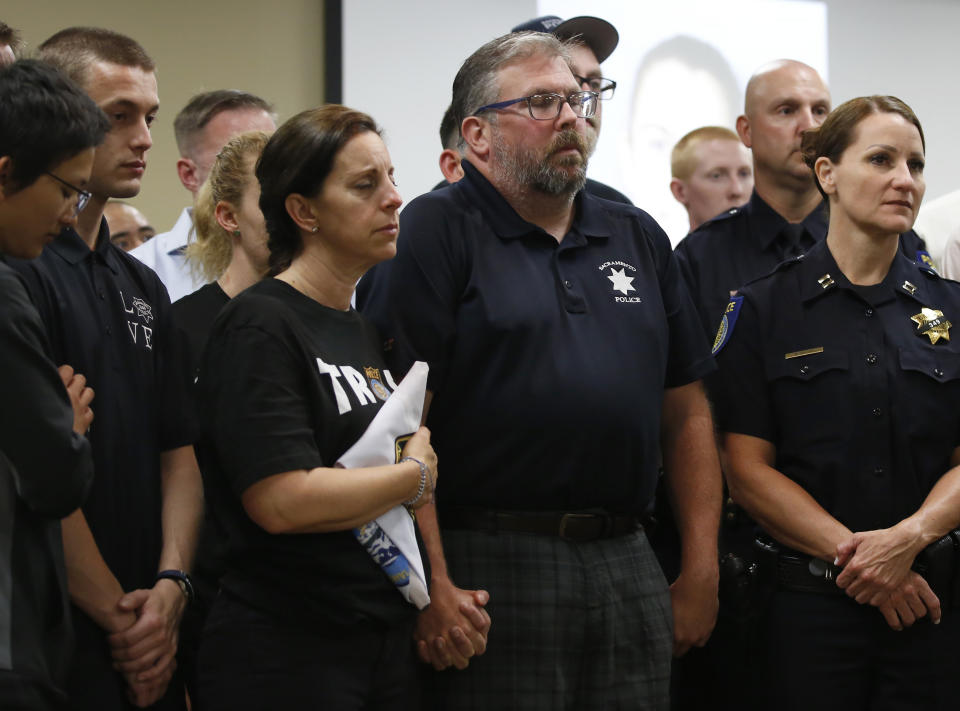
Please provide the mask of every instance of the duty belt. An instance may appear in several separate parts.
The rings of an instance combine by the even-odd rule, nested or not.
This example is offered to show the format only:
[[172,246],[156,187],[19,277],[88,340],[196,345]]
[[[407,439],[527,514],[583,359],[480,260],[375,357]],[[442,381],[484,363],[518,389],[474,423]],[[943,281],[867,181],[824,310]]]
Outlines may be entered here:
[[783,589],[792,591],[817,593],[835,595],[844,595],[845,591],[836,585],[836,576],[841,571],[838,567],[815,558],[809,556],[781,553],[778,560],[777,581],[779,586]]
[[[916,556],[912,569],[924,578],[945,609],[960,608],[960,529],[956,529],[925,548]],[[846,592],[836,585],[836,578],[841,569],[835,565],[807,555],[780,550],[777,560],[777,584],[785,590],[843,596]],[[765,539],[758,538],[757,545],[764,545]]]

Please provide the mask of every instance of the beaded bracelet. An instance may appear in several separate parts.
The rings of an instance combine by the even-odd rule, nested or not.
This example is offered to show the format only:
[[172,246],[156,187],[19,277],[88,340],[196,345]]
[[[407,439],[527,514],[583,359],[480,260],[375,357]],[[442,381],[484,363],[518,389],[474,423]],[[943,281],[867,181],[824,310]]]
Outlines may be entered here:
[[409,500],[404,502],[404,506],[411,506],[417,503],[425,492],[429,471],[425,463],[413,457],[405,456],[400,460],[400,464],[407,461],[412,461],[418,464],[420,469],[420,480],[418,490],[416,496]]

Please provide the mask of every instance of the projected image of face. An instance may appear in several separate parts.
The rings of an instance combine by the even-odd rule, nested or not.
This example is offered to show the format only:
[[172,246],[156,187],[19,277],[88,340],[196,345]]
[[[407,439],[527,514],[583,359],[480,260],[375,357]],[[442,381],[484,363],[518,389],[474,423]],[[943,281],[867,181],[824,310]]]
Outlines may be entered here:
[[670,195],[670,153],[677,141],[690,130],[705,125],[733,127],[738,111],[738,89],[733,73],[724,57],[711,45],[691,37],[677,36],[655,47],[641,60],[633,100],[629,139],[630,143],[628,177],[633,187],[633,194],[642,197],[641,207],[648,209],[675,242],[687,232],[688,222],[684,209]]

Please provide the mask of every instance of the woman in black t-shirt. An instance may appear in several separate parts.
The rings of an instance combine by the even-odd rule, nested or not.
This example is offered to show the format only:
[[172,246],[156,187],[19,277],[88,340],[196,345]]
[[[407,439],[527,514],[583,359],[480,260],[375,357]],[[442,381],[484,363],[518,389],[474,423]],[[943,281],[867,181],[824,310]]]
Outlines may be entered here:
[[416,611],[351,531],[402,503],[414,509],[430,500],[436,480],[436,458],[423,427],[407,442],[397,464],[357,469],[337,468],[337,460],[361,435],[396,384],[382,360],[380,340],[374,330],[349,304],[355,283],[369,267],[395,254],[400,196],[396,189],[390,157],[371,117],[341,106],[329,105],[294,116],[268,141],[256,169],[269,239],[271,277],[255,284],[225,305],[212,331],[200,368],[201,448],[206,495],[216,525],[227,546],[228,566],[200,643],[199,701],[203,709],[322,708],[351,709],[414,708],[417,702],[416,665],[411,636]]
[[713,384],[731,494],[773,538],[770,578],[778,582],[766,618],[764,657],[770,668],[759,676],[766,691],[764,709],[943,709],[956,707],[955,651],[960,638],[960,618],[950,609],[956,556],[951,538],[929,547],[960,524],[960,341],[950,338],[951,323],[960,323],[960,286],[898,252],[898,236],[912,227],[924,193],[924,140],[919,121],[908,106],[895,97],[873,96],[847,101],[803,137],[803,157],[829,203],[829,229],[826,241],[741,290],[729,303],[716,347],[720,369]]

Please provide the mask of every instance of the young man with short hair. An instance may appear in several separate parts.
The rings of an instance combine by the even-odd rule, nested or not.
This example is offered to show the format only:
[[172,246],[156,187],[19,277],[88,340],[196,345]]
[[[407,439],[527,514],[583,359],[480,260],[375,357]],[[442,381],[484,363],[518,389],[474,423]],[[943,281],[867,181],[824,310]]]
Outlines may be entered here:
[[687,210],[691,231],[708,220],[745,203],[753,188],[753,171],[750,153],[732,130],[718,126],[705,126],[689,132],[679,140],[672,150],[670,188],[673,195]]
[[64,228],[36,261],[16,264],[44,320],[57,362],[68,364],[85,374],[98,396],[98,416],[89,431],[96,476],[86,505],[63,521],[63,535],[71,597],[74,603],[78,653],[67,688],[73,708],[119,709],[158,703],[157,708],[181,709],[185,702],[182,685],[173,680],[178,626],[190,593],[189,571],[202,509],[202,487],[192,445],[196,432],[187,391],[188,381],[180,349],[169,323],[169,299],[156,274],[112,244],[102,210],[110,198],[132,197],[139,192],[151,141],[150,128],[159,106],[154,63],[137,42],[116,32],[94,28],[67,28],[40,44],[38,57],[60,69],[78,83],[110,119],[110,130],[95,153],[88,191],[92,194],[76,225]]
[[[257,130],[272,133],[276,127],[272,106],[263,99],[247,92],[236,90],[216,90],[195,95],[178,114],[174,122],[174,129],[180,157],[177,162],[178,175],[183,185],[195,199],[202,184],[206,180],[217,154],[230,139],[242,133]],[[184,250],[193,237],[192,207],[186,207],[170,231],[156,235],[153,240],[133,250],[131,254],[155,271],[166,287],[172,303],[196,290],[206,282],[198,272],[194,273],[186,262]]]

